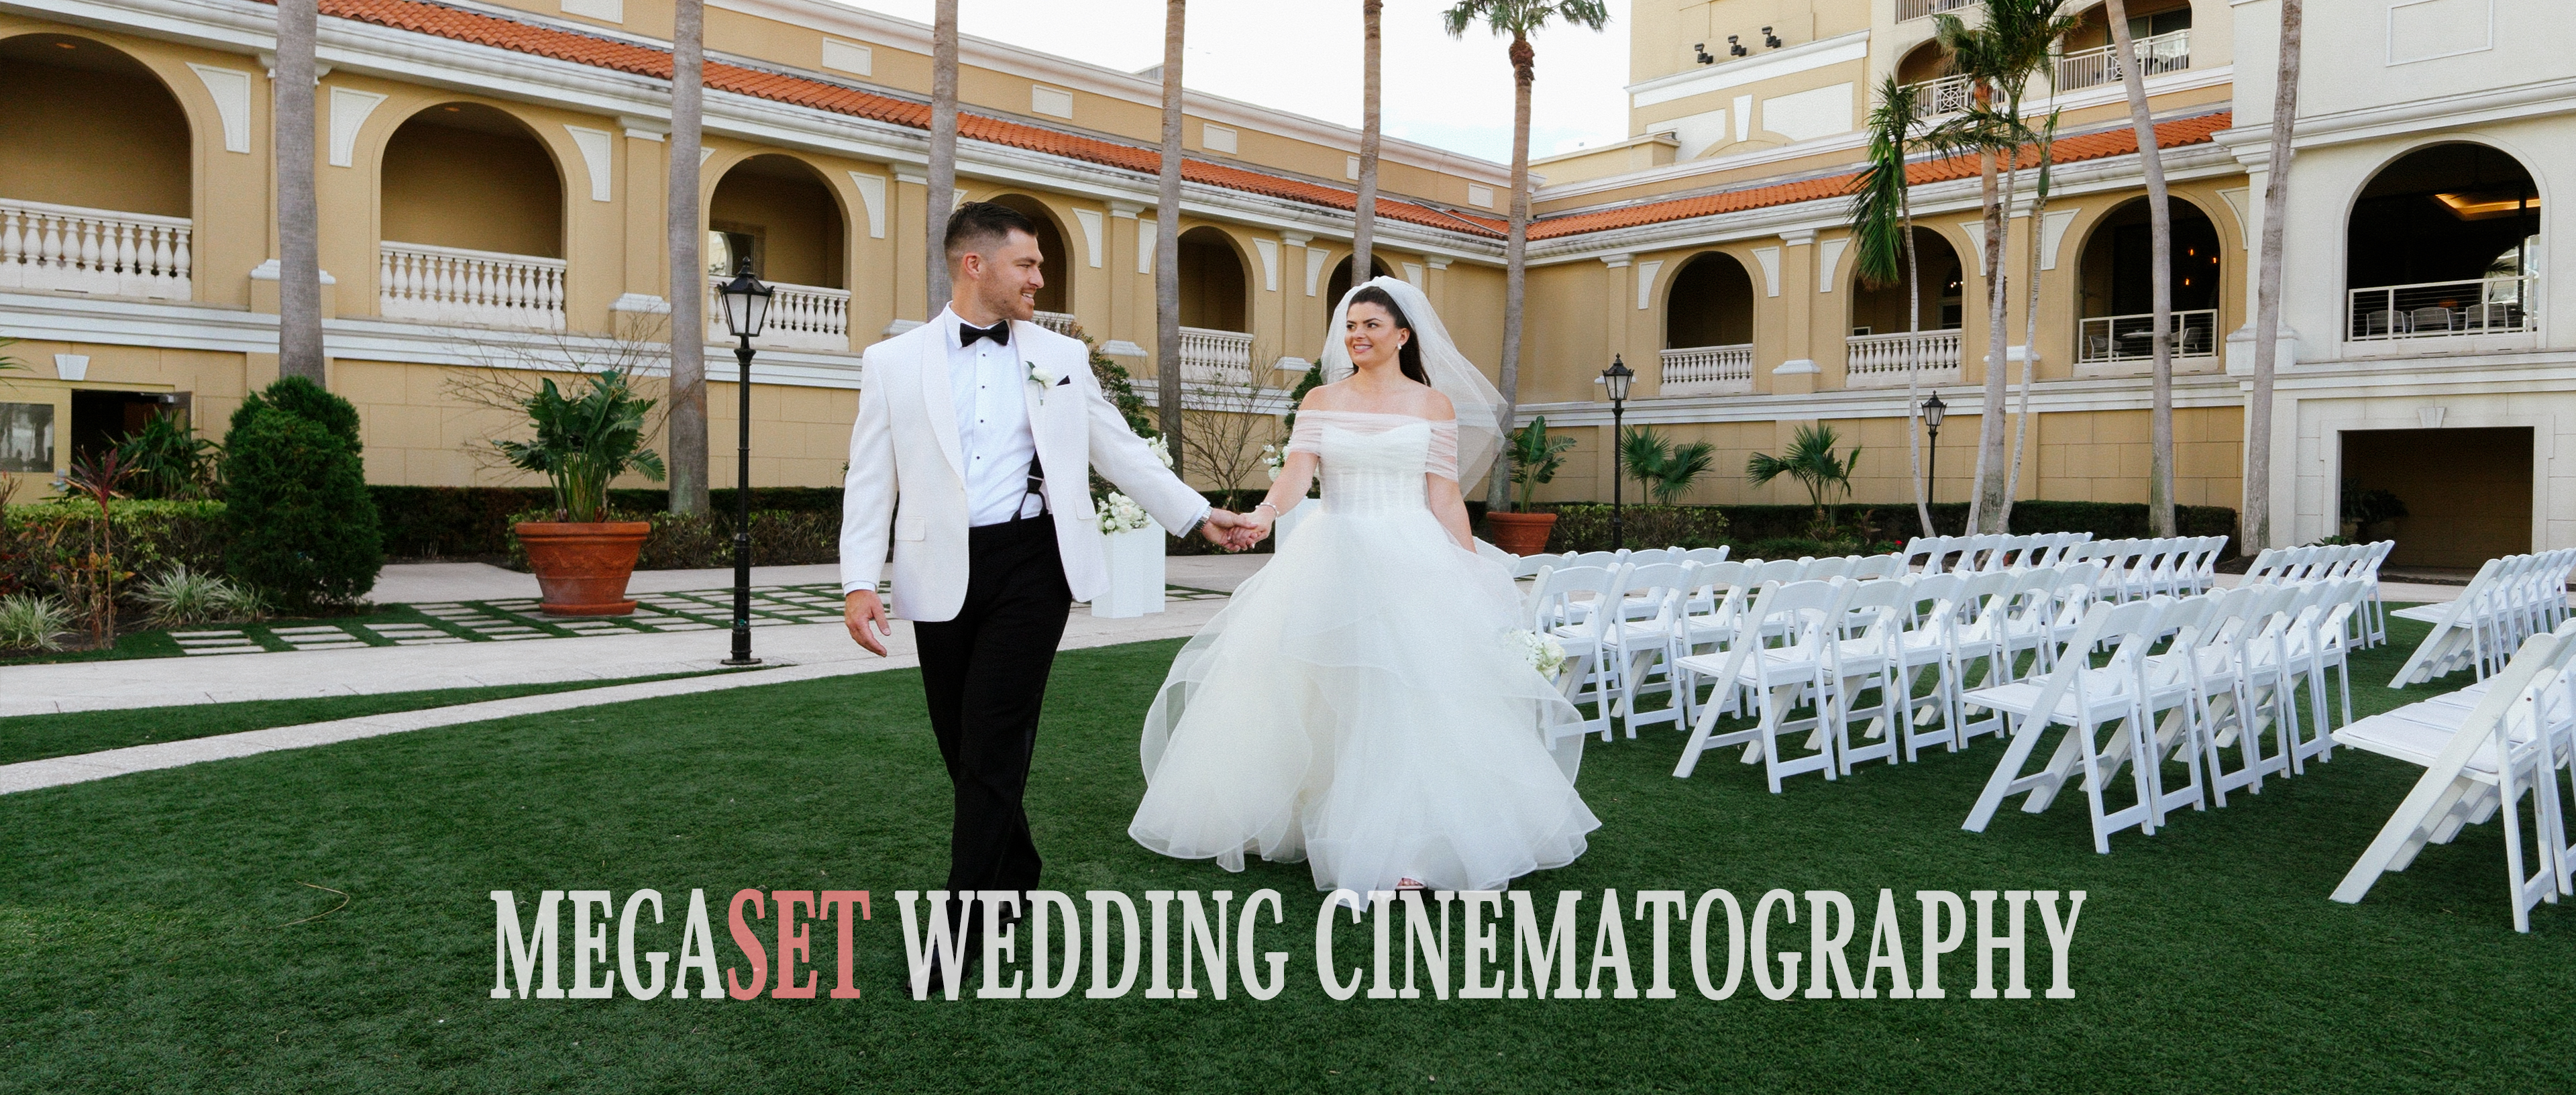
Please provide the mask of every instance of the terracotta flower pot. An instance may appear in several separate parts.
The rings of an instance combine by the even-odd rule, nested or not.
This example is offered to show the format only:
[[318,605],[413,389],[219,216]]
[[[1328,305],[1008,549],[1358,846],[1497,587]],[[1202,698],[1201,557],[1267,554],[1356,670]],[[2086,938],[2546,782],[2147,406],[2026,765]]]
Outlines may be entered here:
[[514,526],[542,591],[542,612],[558,616],[612,616],[632,614],[638,602],[625,596],[625,589],[651,526],[649,522],[523,522]]
[[1544,552],[1557,517],[1555,513],[1487,512],[1486,521],[1492,542],[1504,551],[1523,556]]

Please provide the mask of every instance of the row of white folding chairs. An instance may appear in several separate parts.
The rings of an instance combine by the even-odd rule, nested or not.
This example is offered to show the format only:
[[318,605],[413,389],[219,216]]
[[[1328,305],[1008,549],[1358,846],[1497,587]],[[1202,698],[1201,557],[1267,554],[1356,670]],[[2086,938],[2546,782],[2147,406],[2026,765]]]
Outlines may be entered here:
[[2507,556],[2488,560],[2454,602],[2395,610],[2392,615],[2431,623],[2435,626],[2392,682],[2392,687],[2404,687],[2466,668],[2474,668],[2480,680],[2501,669],[2512,652],[2529,636],[2548,632],[2571,616],[2566,587],[2571,571],[2576,571],[2576,548],[2535,554]]
[[[2559,784],[2562,770],[2576,780],[2576,621],[2562,621],[2553,631],[2528,637],[2499,674],[2457,691],[2366,718],[2334,733],[2339,743],[2421,766],[2427,771],[2331,896],[2340,902],[2358,902],[2382,873],[2404,870],[2427,843],[2450,843],[2466,827],[2502,813],[2514,929],[2528,933],[2530,909],[2576,891],[2576,848],[2564,810],[2572,799]],[[2522,807],[2526,795],[2530,800],[2536,869],[2526,869]]]
[[2072,550],[2068,561],[2100,561],[2104,566],[2102,596],[2116,601],[2135,600],[2157,595],[2180,597],[2205,592],[2215,584],[2215,565],[2229,540],[2225,536],[2090,541]]
[[2019,535],[1999,534],[1918,537],[1908,542],[1902,554],[1909,570],[1919,568],[1924,573],[1994,571],[2055,565],[2066,560],[2069,550],[2091,540],[2091,533],[2076,532]]
[[1513,578],[1518,579],[1535,577],[1542,569],[1582,566],[1612,567],[1622,563],[1650,564],[1668,562],[1717,562],[1726,560],[1731,550],[1728,546],[1690,549],[1673,546],[1664,548],[1585,552],[1543,553],[1517,557],[1513,567]]
[[2371,647],[2386,641],[2386,609],[2381,597],[2379,570],[2395,546],[2393,541],[2380,541],[2353,545],[2313,545],[2291,548],[2266,548],[2258,554],[2243,576],[2243,583],[2270,582],[2306,582],[2358,577],[2370,586],[2370,604],[2367,616],[2356,616],[2356,625],[2364,629],[2359,637]]
[[[2366,587],[2356,579],[2292,585],[2258,585],[2178,598],[2161,595],[2128,602],[2097,601],[2087,608],[2051,672],[2025,680],[1969,690],[1962,706],[1995,711],[2009,726],[2008,747],[1962,827],[1981,832],[2007,798],[2021,794],[2025,812],[2042,812],[2071,779],[2083,782],[2097,852],[2108,854],[2110,834],[2134,827],[2149,835],[2166,825],[2173,811],[2226,805],[2227,792],[2241,788],[2259,794],[2266,776],[2303,773],[2308,760],[2331,760],[2332,683],[2340,685],[2342,724],[2351,726],[2348,618],[2365,604]],[[2034,771],[2025,771],[2040,739],[2052,725],[2067,728],[2051,756]],[[2105,797],[2125,766],[2134,798],[2115,808]],[[2162,766],[2170,758],[2185,767],[2179,783],[2169,786]],[[2105,647],[2112,653],[2096,668],[2084,653]],[[2304,686],[2311,711],[2302,720],[2296,699]],[[2232,747],[2238,761],[2231,770],[2223,754]],[[2171,635],[2161,654],[2153,648]]]

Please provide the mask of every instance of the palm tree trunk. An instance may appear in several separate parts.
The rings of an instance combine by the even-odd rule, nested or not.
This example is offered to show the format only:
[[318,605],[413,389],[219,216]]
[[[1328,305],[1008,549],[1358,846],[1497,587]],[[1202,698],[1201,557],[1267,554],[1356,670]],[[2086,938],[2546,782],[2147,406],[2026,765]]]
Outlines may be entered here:
[[952,296],[945,247],[946,228],[955,201],[956,149],[958,129],[958,0],[937,0],[932,47],[933,70],[932,109],[925,218],[925,272],[926,300],[925,320],[935,317]]
[[2020,410],[2015,420],[2015,430],[2001,516],[1996,520],[2000,531],[2009,532],[2009,517],[2017,495],[2019,470],[2022,466],[2029,427],[2037,351],[2036,337],[2040,299],[2040,267],[2042,238],[2049,193],[2049,174],[2055,119],[2053,115],[2036,143],[2038,158],[2038,178],[2027,231],[2025,331]]
[[1906,410],[1909,451],[1909,480],[1913,485],[1920,526],[1925,536],[1938,535],[1929,510],[1929,495],[1934,486],[1924,478],[1922,443],[1917,423],[1920,412],[1919,383],[1921,364],[1920,331],[1920,273],[1909,201],[1901,199],[1909,297],[1908,381]]
[[2300,74],[2303,0],[2281,0],[2279,55],[2259,263],[2253,375],[2246,411],[2247,442],[2240,554],[2272,545],[2270,479],[2273,388],[2280,322],[2284,232],[2288,201],[2288,173],[2293,156],[2292,139]]
[[696,516],[710,511],[709,446],[704,356],[707,271],[701,250],[704,239],[699,199],[703,112],[703,0],[676,0],[673,43],[672,120],[667,142],[666,221],[670,318],[669,507],[674,514]]
[[2172,375],[2171,223],[2168,192],[2139,62],[2127,23],[2124,0],[2108,0],[2106,8],[2144,172],[2151,224],[2152,302],[2152,389],[2151,462],[2148,505],[2152,534],[2158,537],[2178,536],[2174,507],[2174,452]]
[[1984,244],[1981,266],[1988,291],[1988,346],[1981,413],[1979,451],[1975,469],[1975,488],[1967,532],[1993,532],[1993,513],[2002,507],[2002,463],[2006,456],[2007,433],[2006,418],[2009,379],[2004,330],[2007,289],[2003,269],[2006,218],[2005,195],[2000,191],[1996,154],[1990,151],[1980,154]]
[[1369,280],[1373,266],[1373,228],[1379,181],[1379,159],[1381,143],[1381,0],[1362,0],[1364,30],[1363,129],[1361,141],[1358,186],[1356,197],[1351,281],[1355,285]]
[[[1509,54],[1515,75],[1515,104],[1511,185],[1512,195],[1506,246],[1506,294],[1500,384],[1502,403],[1499,426],[1508,435],[1516,417],[1526,278],[1525,264],[1529,213],[1529,147],[1534,76],[1534,50],[1524,35],[1516,33]],[[1510,450],[1499,446],[1489,481],[1487,504],[1490,511],[1504,508],[1509,498]]]
[[1181,233],[1183,94],[1182,73],[1187,0],[1167,0],[1165,52],[1161,76],[1163,83],[1163,122],[1154,265],[1157,321],[1157,387],[1161,427],[1168,440],[1176,474],[1181,473],[1183,422],[1179,263],[1179,237]]
[[317,0],[279,0],[273,114],[278,198],[280,324],[278,354],[279,375],[302,377],[320,385],[326,382],[321,316],[317,202],[315,193],[316,73]]

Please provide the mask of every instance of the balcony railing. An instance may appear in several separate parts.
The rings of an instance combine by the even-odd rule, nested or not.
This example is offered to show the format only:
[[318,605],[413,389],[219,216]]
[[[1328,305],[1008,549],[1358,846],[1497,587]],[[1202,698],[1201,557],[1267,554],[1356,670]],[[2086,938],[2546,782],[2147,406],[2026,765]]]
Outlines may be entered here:
[[1753,367],[1753,345],[1732,345],[1666,349],[1661,352],[1658,392],[1664,396],[1680,396],[1749,393],[1752,389]]
[[[2115,44],[2063,55],[2055,61],[2055,87],[2061,93],[2123,81],[2125,77],[2119,64]],[[2132,41],[2133,55],[2142,59],[2142,76],[2151,77],[2190,68],[2190,29],[2184,29]],[[1916,117],[1926,119],[1966,110],[1971,105],[1972,83],[1966,76],[1949,76],[1909,85],[1917,90]],[[2032,94],[2044,93],[2046,88],[2034,86]]]
[[1850,336],[1846,339],[1846,387],[1879,387],[1906,384],[1909,365],[1909,340],[1914,340],[1919,348],[1914,352],[1921,364],[1921,379],[1927,383],[1953,383],[1960,374],[1963,343],[1960,329],[1923,331],[1915,335],[1903,333]]
[[1252,336],[1248,333],[1186,327],[1180,329],[1180,353],[1184,381],[1242,387],[1253,383],[1250,359]]
[[2538,277],[2526,274],[2471,280],[2366,288],[2351,290],[2347,340],[2370,341],[2528,332],[2536,329],[2539,317]]
[[191,297],[191,242],[193,221],[188,219],[0,199],[0,289],[55,290],[103,295],[186,300]]
[[564,260],[390,241],[380,242],[379,314],[385,318],[445,323],[564,330]]
[[1977,0],[1897,0],[1897,20],[1904,21],[1928,17],[1933,14],[1971,7]]
[[[753,341],[758,348],[803,349],[846,352],[850,349],[847,325],[849,290],[775,282],[766,283],[774,292],[761,336]],[[733,341],[723,318],[723,307],[717,291],[725,279],[710,278],[706,310],[709,340],[720,343]]]
[[[2084,318],[2080,324],[2079,363],[2149,360],[2153,357],[2153,313]],[[2171,312],[2170,336],[2174,358],[2212,357],[2218,348],[2216,310],[2190,310]]]
[[1050,331],[1069,337],[1073,336],[1076,325],[1076,317],[1068,313],[1050,312],[1041,310],[1034,313],[1034,322]]

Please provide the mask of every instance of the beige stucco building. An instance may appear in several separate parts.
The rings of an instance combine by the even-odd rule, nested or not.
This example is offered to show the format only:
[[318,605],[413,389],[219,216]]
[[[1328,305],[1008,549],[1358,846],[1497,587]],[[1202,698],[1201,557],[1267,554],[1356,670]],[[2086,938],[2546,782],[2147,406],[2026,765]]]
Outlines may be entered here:
[[[2336,532],[2338,482],[2392,489],[2410,504],[2416,562],[2443,563],[2576,541],[2576,325],[2576,292],[2543,274],[2576,266],[2576,237],[2550,230],[2548,181],[2576,176],[2574,16],[2551,0],[2311,0],[2293,191],[2275,472],[2276,523],[2296,542]],[[1876,82],[1921,83],[1932,119],[1959,100],[1930,41],[1932,15],[1962,0],[1637,0],[1631,7],[1628,140],[1538,162],[1521,405],[1582,442],[1548,498],[1607,498],[1609,408],[1594,380],[1615,355],[1642,374],[1625,418],[1720,450],[1691,501],[1794,501],[1791,487],[1750,488],[1733,469],[1817,420],[1868,448],[1858,500],[1905,500],[1906,289],[1856,279],[1847,199]],[[324,0],[316,148],[330,385],[361,407],[371,479],[412,485],[514,482],[472,452],[512,423],[464,394],[490,371],[600,361],[664,337],[668,5],[657,0]],[[275,371],[275,227],[267,65],[275,9],[249,0],[0,0],[0,327],[30,371],[0,375],[0,468],[39,473],[175,404],[208,430]],[[1318,351],[1347,259],[1358,133],[1284,112],[1193,94],[1183,208],[1156,209],[1157,80],[972,39],[963,48],[960,190],[1037,213],[1050,257],[1044,321],[1086,333],[1142,379],[1152,375],[1154,235],[1181,231],[1186,378],[1211,406],[1231,383],[1289,384]],[[834,483],[862,378],[856,350],[921,320],[928,28],[818,0],[710,0],[703,203],[712,253],[747,255],[784,297],[753,374],[755,483]],[[2147,487],[2147,255],[2140,165],[2101,8],[2085,3],[2037,109],[2063,110],[2050,204],[2011,216],[2009,368],[2036,368],[2022,497],[2142,501]],[[2174,198],[2178,502],[2237,505],[2277,12],[2273,0],[2134,0],[2128,5]],[[1388,140],[1377,261],[1424,288],[1472,357],[1493,370],[1501,350],[1503,165]],[[1936,497],[1965,500],[1987,338],[1974,164],[1926,160],[1914,172],[1930,383],[1950,402]],[[732,390],[709,391],[716,446],[732,443]],[[2022,294],[2038,284],[2037,337],[2025,339]],[[710,375],[731,379],[731,356],[711,347]]]

